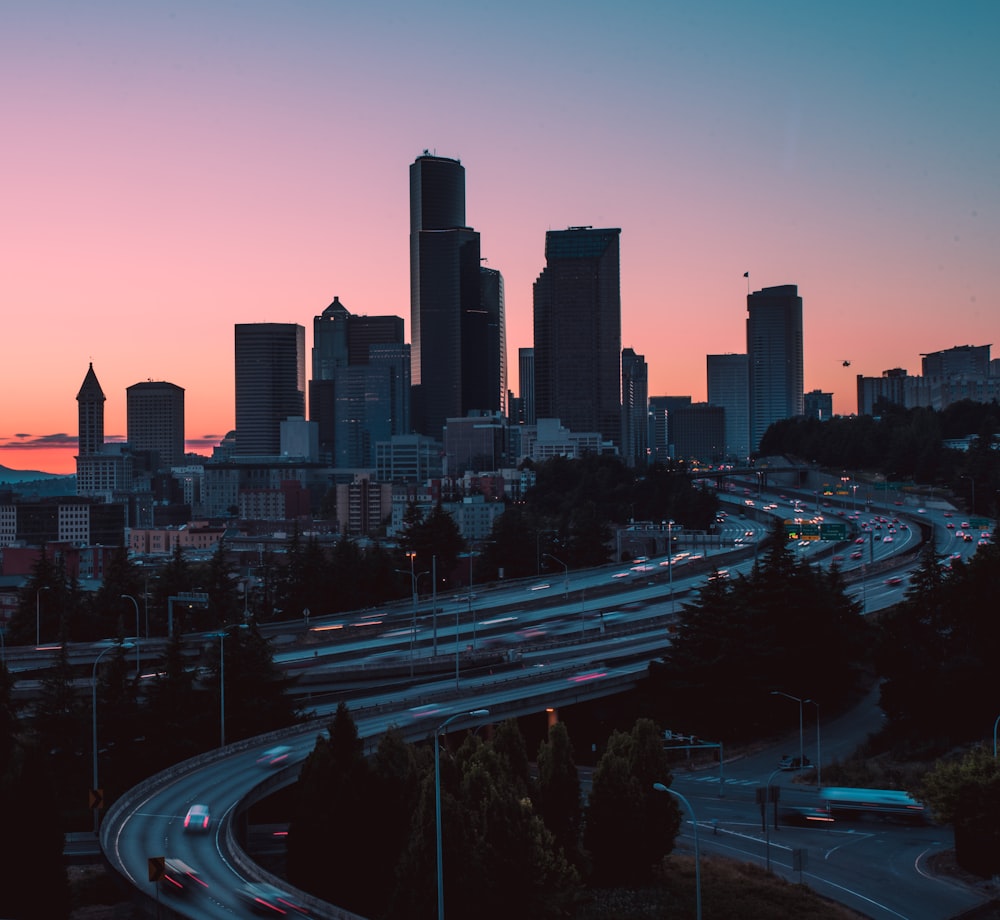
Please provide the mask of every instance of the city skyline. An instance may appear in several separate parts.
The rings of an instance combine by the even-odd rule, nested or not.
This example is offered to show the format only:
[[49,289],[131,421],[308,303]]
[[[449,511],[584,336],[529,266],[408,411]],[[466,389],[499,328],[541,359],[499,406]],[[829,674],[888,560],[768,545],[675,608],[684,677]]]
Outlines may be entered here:
[[919,374],[921,354],[962,345],[996,344],[1000,210],[996,165],[998,81],[989,40],[1000,20],[996,4],[974,1],[949,10],[915,2],[901,18],[895,4],[848,3],[822,10],[784,3],[646,4],[510,5],[504,15],[436,2],[416,10],[390,1],[375,9],[246,3],[237,19],[223,5],[123,8],[99,0],[85,9],[50,1],[5,11],[0,73],[15,91],[5,99],[5,268],[0,277],[7,349],[0,371],[0,465],[72,473],[79,383],[92,361],[106,395],[106,441],[126,439],[126,388],[144,380],[169,381],[184,389],[188,448],[207,454],[234,426],[232,329],[239,322],[308,323],[338,295],[358,315],[397,315],[409,321],[408,166],[423,149],[462,161],[467,177],[466,213],[482,238],[483,265],[504,275],[508,359],[532,345],[532,283],[544,266],[545,233],[581,225],[621,227],[621,345],[646,356],[649,395],[687,394],[705,400],[705,355],[744,352],[747,291],[794,283],[804,301],[804,389],[833,392],[835,413],[856,411],[856,373],[874,377],[895,366]]

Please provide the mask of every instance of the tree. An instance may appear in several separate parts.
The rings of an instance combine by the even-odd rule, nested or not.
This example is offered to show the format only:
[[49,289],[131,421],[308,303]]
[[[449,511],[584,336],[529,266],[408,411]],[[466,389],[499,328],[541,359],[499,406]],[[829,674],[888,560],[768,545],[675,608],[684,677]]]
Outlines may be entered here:
[[659,783],[669,787],[672,781],[660,729],[651,720],[639,718],[629,733],[614,731],[594,773],[593,785],[585,818],[584,842],[593,864],[593,883],[600,886],[630,886],[649,882],[664,855],[671,851],[680,826],[680,812],[672,797],[655,791],[652,784]]
[[563,722],[556,722],[550,726],[547,739],[540,745],[537,757],[538,773],[537,790],[537,811],[570,861],[578,865],[580,861],[580,834],[582,823],[582,801],[579,777],[568,732]]

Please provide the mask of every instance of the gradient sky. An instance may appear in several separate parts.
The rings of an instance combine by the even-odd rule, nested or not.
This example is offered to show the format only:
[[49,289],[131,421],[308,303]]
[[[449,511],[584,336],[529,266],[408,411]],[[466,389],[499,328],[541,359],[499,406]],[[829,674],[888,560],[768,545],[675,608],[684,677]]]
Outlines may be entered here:
[[999,3],[854,0],[843,2],[510,0],[502,5],[461,2],[338,2],[36,0],[0,6],[0,123],[2,360],[0,364],[0,465],[73,473],[79,389],[91,360],[106,395],[106,440],[125,439],[126,387],[143,379],[166,380],[185,388],[188,448],[207,453],[234,424],[233,325],[238,322],[298,322],[307,329],[336,294],[351,313],[403,315],[409,339],[408,166],[423,150],[460,159],[466,168],[468,223],[480,232],[487,264],[505,275],[510,386],[517,393],[516,349],[532,345],[532,284],[544,264],[544,232],[573,225],[621,227],[622,344],[646,356],[652,394],[706,395],[705,354],[745,351],[746,270],[753,288],[796,283],[804,300],[805,388],[833,391],[835,412],[856,411],[855,376],[899,366],[920,373],[920,354],[959,345],[1000,344],[1000,130]]

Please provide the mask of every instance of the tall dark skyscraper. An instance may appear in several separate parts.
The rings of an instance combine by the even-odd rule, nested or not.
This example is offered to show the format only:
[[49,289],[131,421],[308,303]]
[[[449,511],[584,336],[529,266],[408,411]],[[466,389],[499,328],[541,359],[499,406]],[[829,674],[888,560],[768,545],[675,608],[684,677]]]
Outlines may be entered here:
[[643,355],[638,355],[631,347],[622,350],[622,421],[621,454],[623,461],[629,466],[644,470],[648,464],[649,446],[648,405],[648,367]]
[[184,389],[172,383],[160,381],[145,381],[127,387],[127,437],[130,448],[134,451],[146,451],[155,452],[161,470],[183,464],[185,451],[184,412]]
[[309,385],[310,420],[317,423],[320,454],[337,467],[365,467],[374,465],[374,442],[409,433],[410,349],[404,342],[404,323],[402,317],[353,315],[336,298],[321,314],[313,319],[312,378]]
[[302,325],[277,323],[253,323],[235,325],[235,356],[236,456],[277,456],[280,452],[280,423],[290,417],[305,418],[305,331]]
[[464,168],[459,161],[424,153],[410,167],[410,236],[413,427],[419,433],[440,439],[447,418],[464,417],[471,410],[500,411],[505,404],[506,386],[503,285],[500,273],[480,268],[480,234],[465,225]]
[[85,457],[102,453],[104,444],[104,404],[106,399],[91,362],[77,396],[78,408],[78,456]]
[[746,354],[715,354],[706,356],[707,370],[707,393],[709,405],[723,407],[725,414],[725,439],[723,453],[724,457],[745,464],[750,456],[748,410],[748,362]]
[[798,296],[797,285],[784,285],[762,289],[747,295],[747,347],[750,449],[756,451],[767,428],[776,421],[804,415],[804,375],[802,298]]
[[547,231],[545,248],[546,264],[534,285],[534,337],[536,418],[559,418],[564,426],[576,432],[598,431],[605,440],[621,444],[621,313],[619,243],[620,229],[593,229],[589,227],[575,227],[562,231]]

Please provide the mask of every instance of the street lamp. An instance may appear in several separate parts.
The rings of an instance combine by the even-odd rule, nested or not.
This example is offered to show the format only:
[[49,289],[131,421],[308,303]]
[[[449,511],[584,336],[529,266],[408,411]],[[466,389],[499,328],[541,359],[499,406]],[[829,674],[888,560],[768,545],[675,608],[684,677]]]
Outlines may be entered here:
[[50,590],[50,586],[41,586],[36,591],[36,647],[40,645],[40,592]]
[[[414,649],[416,626],[418,601],[417,584],[417,575],[414,571],[414,564],[416,552],[410,551],[405,554],[410,562],[409,574],[411,578],[412,604],[412,616],[410,642],[410,677],[413,678],[414,674]],[[407,574],[405,570],[395,570],[400,574]],[[420,574],[428,574],[425,572]]]
[[799,698],[781,691],[773,690],[770,695],[779,695],[799,703],[799,724],[800,746],[800,754],[799,763],[800,769],[804,769],[804,754],[803,731],[803,700]]
[[821,767],[822,763],[821,748],[820,723],[820,708],[818,702],[811,699],[806,699],[804,703],[810,703],[816,707],[816,729],[817,751],[816,763],[817,781],[817,787],[822,786],[821,777]]
[[668,572],[669,590],[671,605],[671,614],[675,613],[674,603],[672,565],[672,528],[675,522],[672,519],[665,522],[668,533],[667,550],[668,548]]
[[701,920],[702,915],[701,894],[700,853],[699,847],[698,822],[691,805],[685,796],[657,781],[653,786],[654,791],[670,793],[679,799],[687,808],[691,815],[693,828],[696,871],[696,920]]
[[564,597],[568,597],[568,566],[555,556],[549,553],[545,553],[544,556],[552,560],[564,568]]
[[213,635],[220,639],[220,747],[225,747],[225,698],[224,649],[224,641],[227,631],[233,629],[248,629],[247,624],[234,624]]
[[[459,553],[457,557],[461,559],[468,558],[469,564],[468,607],[473,630],[472,639],[472,647],[474,653],[477,649],[477,642],[476,615],[472,604],[473,598],[473,558],[479,555],[479,552],[471,550],[465,553]],[[456,632],[456,641],[458,640],[458,636]]]
[[454,720],[463,716],[479,719],[490,715],[489,709],[477,709],[465,712],[455,713],[439,725],[435,733],[434,740],[435,809],[436,837],[437,904],[439,920],[443,920],[444,912],[443,864],[442,843],[441,794],[439,758],[439,737],[447,726]]
[[[99,789],[98,764],[97,717],[97,667],[102,657],[120,645],[116,644],[107,647],[98,654],[94,662],[92,674],[92,732],[93,770],[93,789],[95,793]],[[99,830],[99,820],[98,809],[94,808],[94,834],[97,835]],[[132,643],[120,643],[121,649],[128,649],[132,648]]]
[[139,608],[138,603],[135,597],[124,593],[120,598],[131,600],[135,609],[136,631],[136,673],[138,678],[141,669],[140,656],[139,631]]

